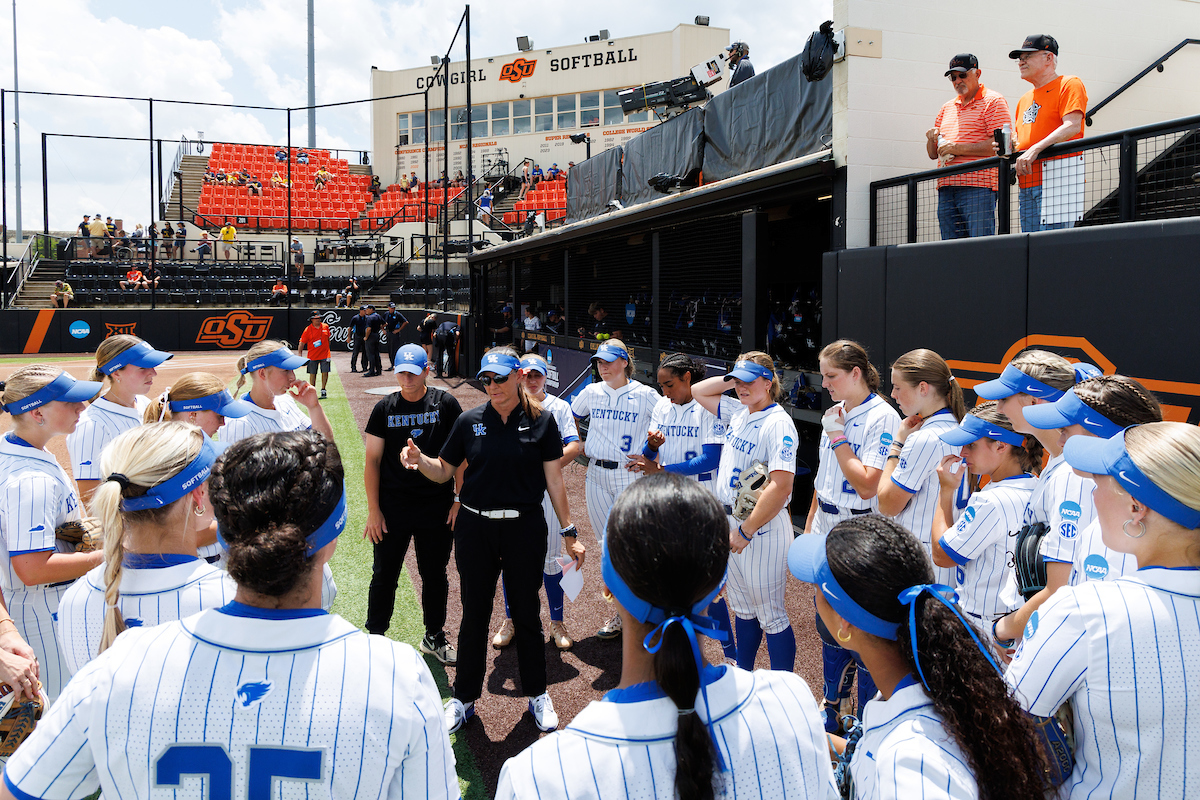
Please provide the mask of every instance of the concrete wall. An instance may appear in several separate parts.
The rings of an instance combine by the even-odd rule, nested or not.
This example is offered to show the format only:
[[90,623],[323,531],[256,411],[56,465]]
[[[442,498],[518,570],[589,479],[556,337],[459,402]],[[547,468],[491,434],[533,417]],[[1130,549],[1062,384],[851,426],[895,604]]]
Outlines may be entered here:
[[[979,58],[983,84],[1005,95],[1011,108],[1029,88],[1006,55],[1032,33],[1052,34],[1059,42],[1058,72],[1082,77],[1093,106],[1185,38],[1200,38],[1200,3],[1193,0],[1142,0],[1136,4],[1117,0],[1014,0],[1002,3],[941,4],[922,0],[833,0],[834,29],[849,27],[881,31],[882,58],[850,56],[834,68],[834,153],[839,165],[848,166],[847,222],[849,247],[868,245],[869,182],[935,166],[925,155],[924,136],[942,104],[954,96],[944,73],[950,58],[958,52],[972,52]],[[1087,136],[1200,113],[1200,45],[1190,45],[1169,59],[1162,74],[1153,72],[1096,115]]]
[[[681,24],[671,31],[589,43],[546,47],[546,42],[530,51],[471,59],[471,100],[474,106],[595,91],[615,90],[685,76],[694,65],[710,60],[729,44],[729,29]],[[631,137],[658,123],[652,114],[643,113],[615,123],[599,126],[504,136],[475,137],[474,144],[476,170],[505,149],[513,165],[523,158],[535,158],[545,169],[554,161],[564,168],[568,161],[581,162],[585,156],[585,146],[569,142],[569,134],[586,130],[592,134],[592,153],[626,143]],[[424,111],[424,96],[419,95],[373,103],[371,124],[373,163],[386,184],[396,179],[398,168],[424,177],[422,144],[397,147],[397,117],[402,114]],[[429,65],[398,71],[371,70],[372,98],[421,91],[432,80],[436,67]],[[461,61],[450,64],[450,107],[465,106],[466,64]],[[536,61],[531,74],[517,81],[501,79],[503,71],[518,60]],[[451,142],[450,172],[465,168],[465,140]],[[443,143],[431,141],[430,172],[436,176]],[[443,84],[436,84],[429,96],[431,110],[445,104]],[[714,94],[724,90],[727,84],[725,79],[709,88]]]

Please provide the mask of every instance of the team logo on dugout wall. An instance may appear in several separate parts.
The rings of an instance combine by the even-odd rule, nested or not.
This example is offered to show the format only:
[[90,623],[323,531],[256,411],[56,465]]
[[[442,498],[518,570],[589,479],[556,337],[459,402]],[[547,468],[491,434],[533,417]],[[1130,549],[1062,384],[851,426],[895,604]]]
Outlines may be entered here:
[[125,323],[111,323],[105,322],[106,334],[106,338],[118,335],[136,335],[137,322]]
[[195,342],[199,343],[215,344],[219,348],[232,349],[264,340],[267,336],[272,322],[272,316],[257,316],[243,310],[234,310],[223,316],[205,318]]
[[501,80],[517,83],[533,75],[536,66],[537,60],[526,60],[522,58],[518,58],[514,61],[504,65],[499,76]]

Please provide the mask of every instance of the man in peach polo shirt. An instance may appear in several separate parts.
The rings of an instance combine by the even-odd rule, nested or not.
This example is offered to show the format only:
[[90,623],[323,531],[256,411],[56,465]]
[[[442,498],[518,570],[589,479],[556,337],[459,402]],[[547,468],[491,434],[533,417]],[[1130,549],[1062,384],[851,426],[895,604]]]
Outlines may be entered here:
[[[986,88],[980,81],[981,71],[976,57],[968,52],[953,57],[946,73],[957,96],[943,105],[936,118],[934,127],[927,131],[926,154],[947,167],[993,156],[993,132],[1009,122],[1009,108],[1003,96]],[[940,178],[938,182],[938,219],[942,240],[993,235],[996,227],[995,213],[996,207],[997,173],[994,168]]]

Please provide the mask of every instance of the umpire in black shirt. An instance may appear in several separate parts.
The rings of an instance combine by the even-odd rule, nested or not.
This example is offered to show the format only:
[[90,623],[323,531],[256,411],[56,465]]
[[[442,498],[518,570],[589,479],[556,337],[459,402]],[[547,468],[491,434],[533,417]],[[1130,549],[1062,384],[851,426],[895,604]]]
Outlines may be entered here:
[[402,313],[398,311],[394,302],[389,302],[387,311],[383,316],[383,324],[386,337],[389,356],[390,369],[395,370],[397,363],[397,353],[400,347],[401,332],[408,324],[408,320]]
[[351,357],[350,362],[351,372],[358,372],[356,365],[361,356],[363,373],[370,372],[370,360],[365,351],[365,343],[364,339],[367,329],[367,307],[364,305],[359,307],[359,313],[349,320],[349,330]]
[[558,720],[546,689],[545,639],[541,629],[539,592],[547,549],[546,521],[540,507],[543,494],[548,491],[563,534],[582,568],[585,552],[570,521],[570,513],[561,471],[562,439],[553,415],[525,393],[519,359],[513,349],[504,347],[488,351],[477,376],[488,395],[488,402],[463,413],[453,427],[437,459],[423,453],[411,438],[402,454],[402,463],[436,482],[446,482],[462,468],[461,503],[454,525],[455,552],[460,581],[463,619],[459,637],[459,660],[453,695],[445,704],[446,728],[452,733],[475,713],[474,702],[481,696],[486,667],[490,623],[499,576],[503,576],[514,627],[521,686],[529,701],[528,708],[540,730],[555,730]]
[[379,347],[379,336],[384,324],[383,317],[377,313],[373,305],[367,304],[366,308],[368,312],[366,318],[367,327],[364,338],[366,357],[368,367],[364,377],[379,377],[382,373],[382,365]]
[[417,472],[403,468],[400,456],[407,442],[412,441],[426,454],[439,453],[453,425],[462,413],[460,403],[448,392],[425,385],[430,370],[422,347],[409,343],[398,350],[395,371],[401,390],[378,401],[366,425],[364,479],[369,514],[363,537],[373,542],[374,558],[365,627],[368,633],[385,634],[393,617],[397,584],[410,541],[414,543],[421,589],[425,634],[419,649],[452,667],[457,657],[444,632],[448,598],[447,568],[453,541],[449,522],[455,495],[452,482],[436,483]]

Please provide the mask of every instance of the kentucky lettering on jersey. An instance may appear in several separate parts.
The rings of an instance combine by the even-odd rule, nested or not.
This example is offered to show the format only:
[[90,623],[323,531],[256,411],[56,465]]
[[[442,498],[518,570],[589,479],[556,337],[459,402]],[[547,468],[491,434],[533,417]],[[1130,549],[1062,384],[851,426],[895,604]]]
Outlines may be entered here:
[[594,420],[613,420],[623,422],[638,422],[639,413],[635,411],[626,411],[615,409],[596,409],[591,412],[590,417]]
[[415,414],[393,415],[387,416],[387,423],[388,427],[410,427],[435,424],[439,421],[440,413],[438,410],[434,410]]

